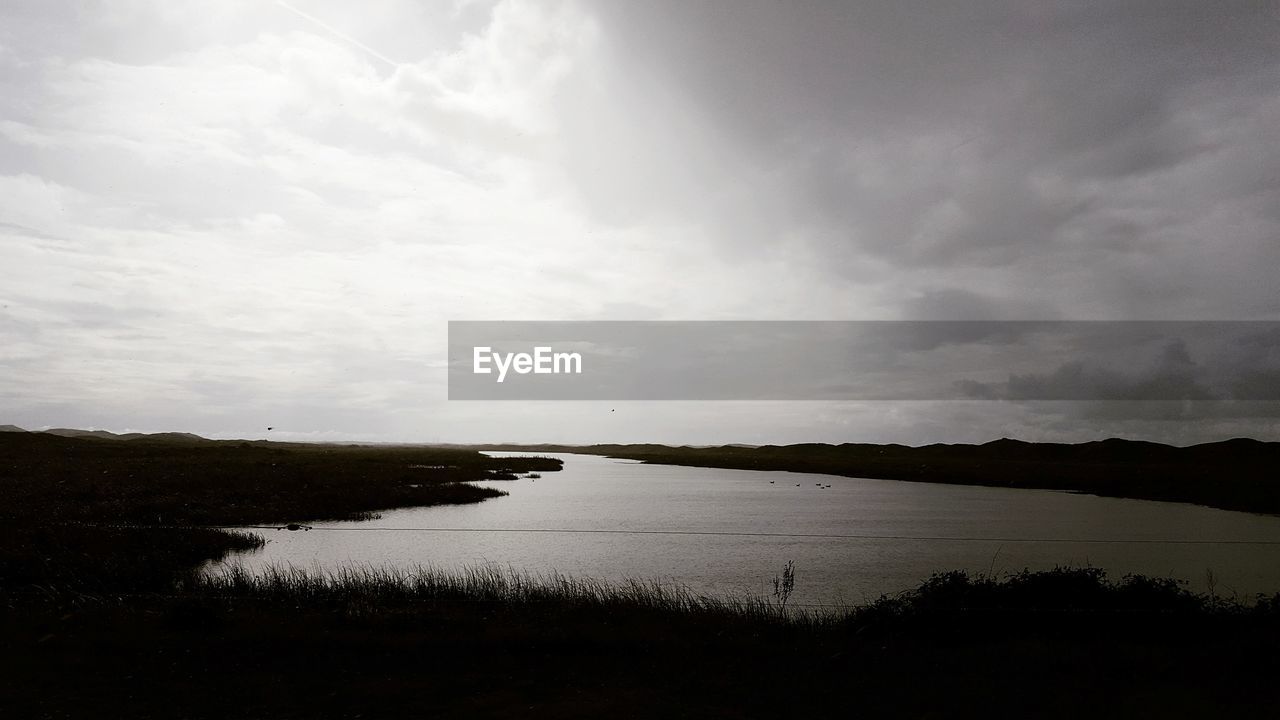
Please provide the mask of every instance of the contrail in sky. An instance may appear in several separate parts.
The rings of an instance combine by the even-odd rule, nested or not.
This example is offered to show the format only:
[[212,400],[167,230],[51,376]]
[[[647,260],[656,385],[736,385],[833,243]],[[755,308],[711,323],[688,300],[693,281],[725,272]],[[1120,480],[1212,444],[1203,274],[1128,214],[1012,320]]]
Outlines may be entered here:
[[313,16],[281,0],[277,0],[276,4],[292,12],[323,29],[334,36],[351,44],[363,50],[370,55],[386,63],[394,68],[398,67],[400,64],[348,35],[342,32]]

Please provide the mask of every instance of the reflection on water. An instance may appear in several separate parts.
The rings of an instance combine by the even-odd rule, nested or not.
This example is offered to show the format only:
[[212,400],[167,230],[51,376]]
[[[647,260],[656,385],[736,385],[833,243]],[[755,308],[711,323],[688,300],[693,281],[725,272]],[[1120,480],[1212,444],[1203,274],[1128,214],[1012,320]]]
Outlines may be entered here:
[[[229,560],[251,569],[273,564],[326,568],[355,564],[455,567],[490,564],[541,573],[552,571],[604,579],[651,578],[684,583],[699,592],[764,594],[786,561],[795,559],[797,587],[791,603],[859,603],[914,586],[933,572],[957,569],[998,573],[1071,564],[1104,567],[1114,578],[1133,572],[1176,577],[1203,591],[1210,571],[1218,593],[1251,598],[1255,592],[1280,592],[1280,519],[1178,504],[1104,498],[1058,492],[942,485],[801,474],[648,465],[593,456],[557,455],[565,460],[564,470],[537,478],[483,483],[509,491],[511,496],[475,504],[390,511],[374,522],[313,523],[313,532],[266,531],[267,547]],[[536,532],[532,530],[672,531],[747,535],[624,534],[609,532]],[[1168,543],[1164,541],[1264,541],[1277,545]],[[881,537],[779,537],[749,533]]]

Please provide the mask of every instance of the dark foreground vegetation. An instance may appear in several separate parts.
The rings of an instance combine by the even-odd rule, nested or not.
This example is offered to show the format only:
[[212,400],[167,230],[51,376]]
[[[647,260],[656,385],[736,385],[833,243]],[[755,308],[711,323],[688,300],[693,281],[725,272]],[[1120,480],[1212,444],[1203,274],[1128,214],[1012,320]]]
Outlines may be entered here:
[[392,508],[477,502],[506,493],[461,481],[486,479],[514,479],[516,472],[559,470],[561,461],[547,458],[491,458],[476,451],[390,446],[319,445],[208,440],[175,434],[124,440],[3,431],[0,440],[0,590],[52,585],[90,592],[152,590],[170,587],[174,578],[203,562],[262,541],[209,526],[293,523],[329,519],[361,519]]
[[673,447],[653,444],[572,446],[556,445],[493,445],[479,448],[539,452],[586,453],[662,464],[756,470],[776,470],[939,483],[1063,490],[1107,496],[1192,503],[1225,509],[1274,514],[1280,513],[1280,443],[1241,439],[1183,447],[1116,439],[1076,444],[1032,443],[1003,439],[979,445],[937,444],[919,447],[851,443],[836,445],[814,443],[783,446]]
[[379,717],[695,718],[956,717],[1267,717],[1280,702],[1275,676],[1280,667],[1280,611],[1274,598],[1247,607],[1188,594],[1171,583],[1135,577],[1111,584],[1096,569],[1026,573],[999,581],[956,574],[938,575],[913,592],[824,618],[783,612],[772,602],[708,600],[683,591],[640,584],[613,586],[561,578],[534,579],[488,570],[455,575],[370,572],[329,577],[283,572],[259,580],[242,576],[184,584],[167,593],[120,596],[62,594],[10,599],[1,630],[7,644],[0,682],[10,717],[225,717],[248,718]]
[[455,574],[371,570],[324,576],[283,570],[259,579],[241,574],[209,579],[195,572],[201,562],[262,540],[215,527],[358,517],[392,507],[479,500],[494,494],[456,481],[559,469],[559,462],[542,458],[490,459],[472,450],[212,442],[188,438],[73,438],[5,432],[0,443],[0,718],[632,717],[1267,717],[1280,703],[1280,595],[1244,603],[1193,595],[1170,581],[1135,577],[1111,582],[1097,569],[1026,573],[998,580],[955,573],[937,576],[910,593],[819,617],[781,608],[782,598],[713,599],[645,582],[613,585],[560,577],[536,578],[487,569]]

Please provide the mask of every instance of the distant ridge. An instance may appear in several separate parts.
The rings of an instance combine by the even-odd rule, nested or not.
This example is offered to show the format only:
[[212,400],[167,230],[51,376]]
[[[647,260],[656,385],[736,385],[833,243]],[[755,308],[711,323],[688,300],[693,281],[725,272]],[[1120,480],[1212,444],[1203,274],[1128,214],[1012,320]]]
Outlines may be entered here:
[[107,431],[95,430],[94,431],[68,428],[53,428],[42,432],[63,437],[94,437],[106,439],[118,439],[122,436]]
[[192,433],[176,432],[162,432],[158,433],[130,433],[117,436],[119,439],[126,440],[176,441],[209,441],[208,439]]
[[15,425],[7,424],[5,425],[0,425],[0,432],[29,432],[22,428]]
[[54,428],[41,432],[51,435],[73,438],[96,438],[100,439],[129,441],[134,440],[165,441],[179,441],[183,442],[196,441],[207,441],[207,438],[192,433],[174,432],[146,433],[131,433],[119,434],[101,430],[86,430],[70,428]]
[[1073,444],[1028,442],[1004,438],[981,444],[934,444],[918,447],[856,443],[839,444],[813,443],[759,446],[677,447],[648,444],[575,446],[558,445],[478,445],[475,449],[532,452],[584,453],[661,464],[753,470],[776,470],[934,483],[1063,490],[1108,496],[1193,503],[1226,509],[1280,514],[1280,480],[1275,470],[1280,464],[1280,443],[1241,438],[1182,447],[1117,438]]

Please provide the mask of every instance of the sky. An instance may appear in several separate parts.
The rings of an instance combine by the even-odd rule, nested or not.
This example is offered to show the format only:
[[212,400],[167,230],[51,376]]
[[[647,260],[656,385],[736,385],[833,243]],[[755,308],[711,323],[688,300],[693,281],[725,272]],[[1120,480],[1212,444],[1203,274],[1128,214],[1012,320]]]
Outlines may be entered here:
[[[461,442],[980,442],[1001,437],[1074,442],[1118,435],[1183,444],[1244,435],[1280,441],[1276,408],[991,400],[932,402],[463,402],[446,399],[448,320],[1280,320],[1280,3],[1254,2],[839,2],[756,0],[518,0],[64,1],[11,0],[0,9],[0,423],[302,440]],[[1280,341],[1259,351],[1280,364]]]

